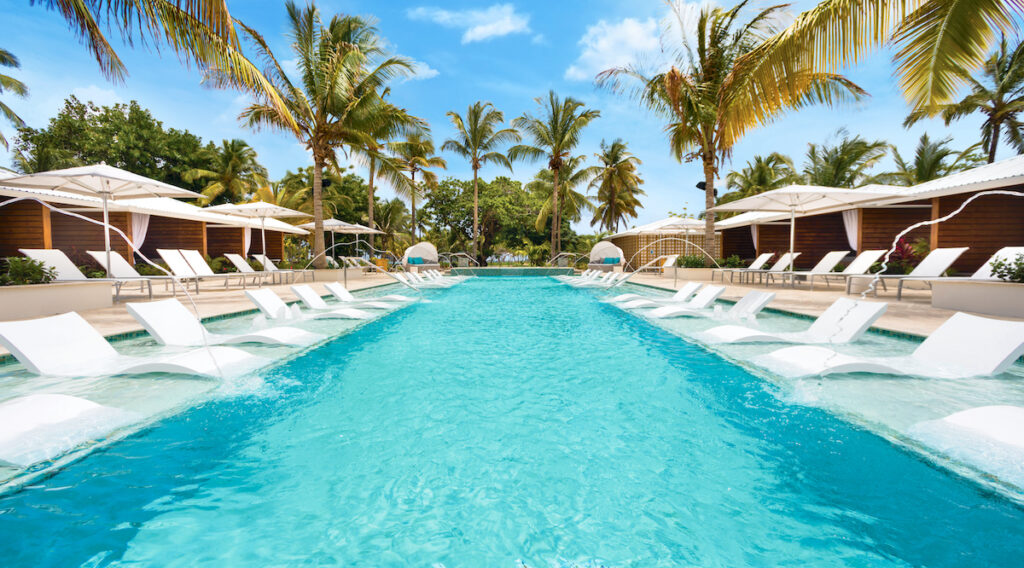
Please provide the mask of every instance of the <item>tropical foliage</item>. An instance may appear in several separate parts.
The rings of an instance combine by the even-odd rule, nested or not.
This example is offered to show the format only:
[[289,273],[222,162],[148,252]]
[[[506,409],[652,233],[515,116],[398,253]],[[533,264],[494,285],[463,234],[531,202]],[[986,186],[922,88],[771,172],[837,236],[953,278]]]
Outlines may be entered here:
[[609,145],[602,139],[600,153],[595,154],[601,164],[589,187],[596,189],[596,205],[591,225],[617,233],[619,225],[637,216],[637,209],[642,206],[638,197],[646,193],[639,187],[644,183],[638,172],[638,167],[642,162],[628,151],[628,145],[621,139],[616,139]]
[[[564,161],[560,173],[560,210],[559,218],[566,222],[579,222],[584,211],[591,211],[595,208],[590,198],[576,189],[585,186],[598,172],[597,166],[584,167],[585,156],[579,155]],[[554,172],[548,168],[538,172],[532,181],[524,187],[536,196],[543,203],[535,221],[536,231],[544,231],[548,226],[554,206]]]
[[978,151],[979,145],[972,146],[962,151],[957,151],[949,147],[952,137],[934,141],[926,134],[922,134],[911,160],[905,160],[896,147],[890,146],[896,167],[894,171],[880,175],[879,179],[889,184],[909,186],[940,178],[950,174],[972,168],[984,163],[985,159]]
[[[447,165],[446,161],[439,156],[434,155],[435,149],[431,138],[418,132],[414,132],[401,141],[391,143],[389,147],[394,154],[398,163],[409,176],[409,184],[396,187],[396,192],[400,196],[410,200],[411,216],[411,225],[414,239],[418,228],[416,210],[416,200],[423,197],[427,188],[431,187],[437,183],[437,174],[430,170],[436,168],[445,169]],[[421,179],[418,185],[416,178],[417,174],[421,174]]]
[[[726,186],[730,191],[718,197],[716,201],[717,205],[748,197],[764,192],[780,188],[788,184],[799,182],[799,177],[790,158],[777,152],[773,152],[767,156],[756,156],[740,169],[729,172],[726,177]],[[737,214],[729,212],[717,213],[720,218],[725,218]]]
[[238,202],[249,196],[259,187],[267,184],[267,170],[258,162],[255,150],[241,139],[223,140],[221,146],[214,152],[212,168],[194,168],[184,172],[183,179],[188,182],[205,181],[206,185],[202,190],[203,198],[199,204],[203,205]]
[[[28,93],[28,89],[26,85],[20,81],[8,75],[0,73],[0,96],[8,92],[20,97],[27,97]],[[0,100],[0,114],[16,127],[23,127],[25,123],[7,104]],[[18,59],[14,54],[7,50],[0,48],[0,67],[19,68],[20,64]],[[0,144],[6,149],[9,147],[8,142],[1,131],[0,133]]]
[[809,144],[803,168],[801,181],[806,184],[830,187],[851,188],[876,181],[868,171],[886,156],[889,146],[883,141],[869,141],[857,136],[850,137],[845,131],[841,130],[837,134],[842,138],[832,146],[828,143],[818,144],[813,143]]

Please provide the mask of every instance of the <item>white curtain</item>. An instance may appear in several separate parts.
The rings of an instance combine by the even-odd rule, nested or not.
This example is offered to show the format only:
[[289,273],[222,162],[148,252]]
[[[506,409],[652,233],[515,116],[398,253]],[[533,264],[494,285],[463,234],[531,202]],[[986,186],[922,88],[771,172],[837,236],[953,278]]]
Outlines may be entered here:
[[754,224],[750,225],[753,246],[756,252],[758,248],[758,225]]
[[132,243],[135,248],[140,248],[144,242],[147,235],[149,222],[150,222],[150,215],[148,214],[131,213],[131,225]]
[[248,256],[249,249],[251,244],[252,236],[252,231],[251,227],[245,227],[243,233],[243,256]]
[[857,251],[857,244],[859,239],[858,230],[858,218],[859,212],[856,208],[852,210],[847,210],[842,212],[842,216],[847,239],[851,250]]

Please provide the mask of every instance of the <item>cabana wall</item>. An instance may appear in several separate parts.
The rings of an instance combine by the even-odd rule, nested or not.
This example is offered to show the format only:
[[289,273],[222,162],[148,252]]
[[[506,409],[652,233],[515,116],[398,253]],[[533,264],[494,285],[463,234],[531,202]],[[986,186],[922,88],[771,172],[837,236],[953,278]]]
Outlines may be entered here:
[[[79,265],[100,266],[88,255],[85,251],[105,251],[104,230],[102,226],[63,214],[51,213],[52,248],[61,250],[74,262]],[[125,212],[110,212],[108,216],[111,225],[121,231],[130,239],[132,238],[130,214]],[[117,231],[111,230],[110,235],[111,250],[117,252],[127,259],[131,258],[131,247]],[[90,212],[74,211],[79,214],[102,223],[102,212]]]
[[[859,236],[858,241],[858,251],[869,250],[888,250],[892,245],[897,234],[916,223],[930,219],[931,215],[931,208],[928,201],[918,201],[908,204],[910,207],[900,206],[858,209]],[[921,238],[930,240],[930,232],[928,228],[920,228],[909,233],[905,238],[908,243],[912,243]],[[927,206],[921,208],[922,203]]]
[[244,238],[245,228],[241,227],[230,227],[206,226],[207,252],[211,257],[219,257],[229,253],[239,254],[243,257],[247,257],[247,251],[244,250]]
[[[621,249],[624,255],[623,262],[628,262],[632,260],[625,270],[635,270],[660,256],[669,255],[701,255],[700,249],[675,239],[686,239],[697,246],[705,249],[718,259],[721,255],[718,243],[721,233],[716,233],[717,237],[710,248],[704,245],[704,231],[694,231],[688,235],[680,234],[653,234],[627,235],[609,240]],[[658,242],[661,239],[669,239]]]
[[733,255],[739,256],[742,259],[748,260],[753,259],[756,255],[756,251],[750,226],[738,227],[720,230],[722,245],[722,257],[727,258]]
[[205,223],[196,221],[156,216],[150,216],[148,229],[145,239],[140,248],[147,257],[153,260],[160,259],[155,249],[176,249],[197,250],[202,254],[207,254],[207,244]]
[[[954,270],[962,272],[974,272],[999,249],[1008,246],[1024,246],[1024,198],[1001,195],[988,195],[976,200],[954,218],[930,228],[934,247],[970,247],[953,266]],[[942,197],[933,199],[932,218],[939,218],[952,212],[975,192]],[[1006,189],[1019,190],[1024,187],[1018,186]]]
[[[273,260],[278,261],[284,259],[284,240],[285,232],[266,230],[266,246],[267,250],[266,254]],[[253,241],[250,247],[250,253],[256,252],[260,252],[262,248],[261,238],[258,230],[254,229],[252,237]]]
[[[0,208],[0,256],[4,257],[13,256],[20,256],[18,248],[52,248],[50,221],[50,211],[38,202],[24,201]],[[7,198],[0,198],[0,202],[7,201]]]

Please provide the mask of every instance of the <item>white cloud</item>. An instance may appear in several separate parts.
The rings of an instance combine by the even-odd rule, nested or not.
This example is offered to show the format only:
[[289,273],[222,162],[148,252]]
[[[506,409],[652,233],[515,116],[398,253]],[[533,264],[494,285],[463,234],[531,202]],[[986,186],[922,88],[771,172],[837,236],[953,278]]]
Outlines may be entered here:
[[513,4],[496,4],[484,9],[476,9],[452,11],[434,7],[419,7],[408,10],[407,15],[410,19],[432,22],[450,28],[464,30],[461,43],[465,44],[518,33],[530,33],[529,16],[517,13]]
[[109,106],[124,102],[112,89],[104,89],[94,84],[86,87],[78,87],[73,89],[70,93],[83,102],[92,102],[99,106]]
[[431,67],[425,62],[414,61],[413,64],[414,74],[407,80],[421,80],[430,79],[436,77],[441,73],[438,70]]
[[642,20],[627,18],[621,21],[612,23],[602,20],[587,29],[579,44],[582,48],[581,56],[565,71],[565,78],[571,80],[591,80],[600,72],[613,67],[625,66],[635,62],[638,55],[659,48],[659,29],[657,21],[653,18]]

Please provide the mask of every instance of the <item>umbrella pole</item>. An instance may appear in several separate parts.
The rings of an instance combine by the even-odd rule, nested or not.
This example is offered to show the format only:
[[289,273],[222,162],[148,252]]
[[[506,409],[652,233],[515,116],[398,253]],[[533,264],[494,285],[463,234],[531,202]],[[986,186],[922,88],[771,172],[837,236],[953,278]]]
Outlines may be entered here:
[[[793,258],[795,238],[795,208],[791,208],[790,227],[789,259],[789,266],[785,270],[793,271],[795,268],[795,263]],[[795,286],[795,277],[792,279],[794,288]]]
[[103,215],[106,264],[105,268],[107,273],[107,277],[111,278],[111,250],[109,230],[108,196],[107,193],[102,193]]
[[265,237],[265,217],[261,217],[261,231],[262,249],[262,253],[265,257],[267,254],[266,244]]

